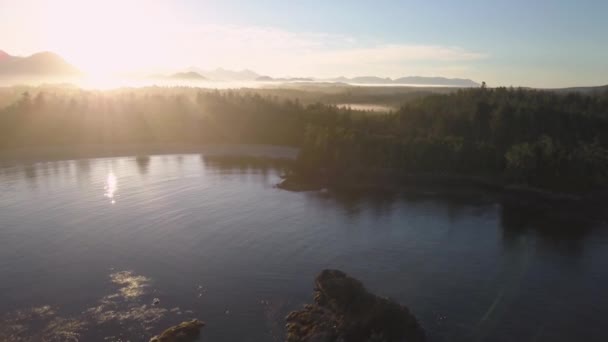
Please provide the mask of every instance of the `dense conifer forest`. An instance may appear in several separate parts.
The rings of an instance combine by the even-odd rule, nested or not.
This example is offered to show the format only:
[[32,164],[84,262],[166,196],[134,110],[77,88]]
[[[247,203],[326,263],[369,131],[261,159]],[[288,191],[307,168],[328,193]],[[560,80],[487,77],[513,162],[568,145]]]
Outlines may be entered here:
[[[438,92],[373,93],[357,90],[348,94],[327,92],[318,94],[293,90],[207,90],[192,88],[151,88],[96,91],[52,87],[48,88],[6,88],[0,91],[0,150],[29,147],[166,143],[212,144],[221,143],[270,144],[300,147],[300,154],[291,176],[303,179],[323,179],[327,182],[356,182],[363,178],[377,177],[397,181],[401,175],[421,174],[469,176],[498,178],[515,183],[560,190],[587,190],[608,184],[608,93],[555,92],[514,88],[478,88]],[[364,100],[397,103],[400,99],[401,108],[385,113],[356,111],[331,104],[346,99],[354,103]]]

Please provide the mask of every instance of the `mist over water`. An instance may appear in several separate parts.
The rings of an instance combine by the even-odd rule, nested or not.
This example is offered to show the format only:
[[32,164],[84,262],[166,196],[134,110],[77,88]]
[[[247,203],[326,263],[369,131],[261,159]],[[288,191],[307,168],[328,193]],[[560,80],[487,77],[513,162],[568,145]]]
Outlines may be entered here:
[[345,82],[338,82],[329,80],[293,81],[272,81],[240,80],[198,80],[166,79],[158,79],[147,77],[94,76],[85,76],[87,77],[69,78],[54,77],[46,78],[43,77],[33,78],[0,79],[0,87],[23,86],[45,86],[54,85],[58,86],[65,85],[87,90],[107,90],[123,88],[164,87],[184,87],[208,89],[273,88],[285,87],[312,86],[328,87],[333,86],[373,87],[380,88],[384,87],[421,88],[460,88],[457,86],[452,86],[443,84],[417,84],[395,83],[378,84]]
[[393,298],[410,307],[434,341],[605,341],[608,337],[602,323],[608,315],[608,298],[604,295],[608,282],[608,234],[606,224],[552,212],[499,203],[489,196],[439,196],[427,194],[335,194],[320,192],[292,193],[275,188],[281,171],[275,167],[224,162],[195,155],[167,155],[147,157],[89,159],[24,164],[0,163],[0,340],[78,339],[88,341],[144,340],[173,324],[195,317],[208,322],[202,333],[209,341],[282,341],[285,314],[312,300],[312,279],[322,268],[339,268],[362,280],[372,292]]

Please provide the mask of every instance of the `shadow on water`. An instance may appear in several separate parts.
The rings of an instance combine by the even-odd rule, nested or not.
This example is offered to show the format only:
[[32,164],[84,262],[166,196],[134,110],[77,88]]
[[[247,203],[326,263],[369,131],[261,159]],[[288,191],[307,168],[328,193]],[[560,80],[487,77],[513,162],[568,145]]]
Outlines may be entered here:
[[35,181],[37,177],[37,166],[35,165],[27,165],[23,168],[23,172],[26,180],[29,181]]
[[584,240],[588,236],[599,226],[599,222],[577,215],[566,215],[562,208],[544,209],[511,204],[501,204],[500,221],[504,246],[508,249],[513,249],[521,238],[533,237],[538,239],[539,243],[539,247],[562,254],[567,254],[577,256],[582,255],[584,248]]
[[380,190],[376,191],[364,190],[314,191],[309,194],[314,199],[322,201],[329,205],[338,207],[346,213],[348,217],[355,218],[360,215],[363,209],[369,209],[372,215],[376,218],[384,217],[392,213],[398,203],[404,203],[413,205],[429,203],[443,207],[447,210],[449,217],[455,218],[462,214],[465,209],[477,208],[481,208],[493,203],[486,198],[472,197],[467,193],[460,194],[452,193],[448,194],[444,193],[435,192],[428,189],[420,189],[412,188],[402,192]]
[[146,155],[142,156],[137,156],[135,159],[139,172],[141,175],[145,175],[148,173],[150,165],[150,157]]
[[75,161],[76,173],[76,177],[78,184],[82,185],[90,183],[91,163],[89,159],[79,159]]
[[372,215],[376,218],[384,217],[390,214],[399,199],[399,194],[392,192],[379,191],[375,192],[343,191],[333,192],[335,191],[322,191],[318,192],[312,192],[310,195],[313,199],[321,201],[324,205],[328,205],[340,208],[349,218],[354,219],[360,216],[364,208],[369,209]]
[[271,173],[284,174],[286,170],[292,163],[290,160],[273,158],[246,156],[217,156],[201,155],[200,158],[205,167],[215,170],[222,174],[229,174],[238,173],[244,175],[253,173],[262,175],[264,180],[267,182]]
[[23,176],[23,178],[32,190],[38,188],[38,180],[37,182],[38,174],[38,166],[35,164],[29,164],[23,166],[22,170]]
[[35,165],[22,165],[11,163],[0,163],[0,183],[6,185],[12,182],[20,180],[25,180],[31,186],[36,186],[35,182],[37,178],[39,173],[36,169]]
[[399,202],[415,205],[427,203],[441,207],[446,210],[448,218],[453,221],[463,215],[482,215],[494,212],[498,217],[503,245],[509,250],[517,247],[522,238],[535,238],[538,242],[538,247],[554,253],[577,256],[583,253],[586,238],[601,225],[600,221],[590,218],[590,216],[578,213],[576,208],[531,206],[515,203],[511,200],[505,201],[493,196],[467,193],[437,193],[430,191],[417,191],[394,192],[378,191],[374,192],[366,191],[316,191],[309,194],[312,199],[320,201],[326,206],[338,207],[350,218],[358,218],[364,209],[368,211],[377,219],[391,214]]
[[77,180],[78,184],[90,184],[91,160],[87,159],[79,159],[72,161],[62,161],[40,162],[24,164],[6,163],[0,165],[0,175],[3,181],[12,180],[16,181],[21,180],[26,182],[33,189],[39,186],[47,186],[49,181],[49,176],[55,177],[56,180],[69,181],[73,179]]

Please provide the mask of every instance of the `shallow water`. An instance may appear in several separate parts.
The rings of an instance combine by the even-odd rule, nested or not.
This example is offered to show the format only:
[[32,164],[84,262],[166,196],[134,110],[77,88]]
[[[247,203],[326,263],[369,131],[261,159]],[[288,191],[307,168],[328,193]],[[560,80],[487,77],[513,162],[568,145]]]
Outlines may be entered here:
[[3,164],[0,171],[0,341],[104,341],[145,340],[168,326],[195,317],[208,322],[202,334],[210,341],[281,341],[284,314],[311,300],[313,276],[323,268],[339,268],[362,280],[371,291],[404,302],[416,314],[433,341],[606,341],[608,336],[602,324],[608,315],[608,233],[604,223],[579,219],[573,216],[498,203],[491,198],[413,195],[335,195],[317,192],[295,193],[275,189],[280,170],[214,162],[196,155],[174,155],[145,158],[112,158],[51,162],[22,165]]

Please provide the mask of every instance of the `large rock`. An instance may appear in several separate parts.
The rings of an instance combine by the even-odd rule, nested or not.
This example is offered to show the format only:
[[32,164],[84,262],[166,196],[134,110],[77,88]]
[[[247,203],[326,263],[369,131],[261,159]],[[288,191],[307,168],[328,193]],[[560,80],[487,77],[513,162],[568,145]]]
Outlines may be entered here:
[[393,342],[420,342],[425,341],[425,334],[415,318],[406,307],[385,298],[378,297],[368,292],[359,281],[338,270],[324,270],[315,278],[314,304],[305,306],[302,310],[290,313],[287,317],[287,342],[370,342],[374,341]]
[[204,322],[194,319],[193,320],[180,323],[179,325],[171,327],[166,330],[161,334],[152,338],[149,342],[193,342],[197,340],[200,334],[200,330],[205,324]]

